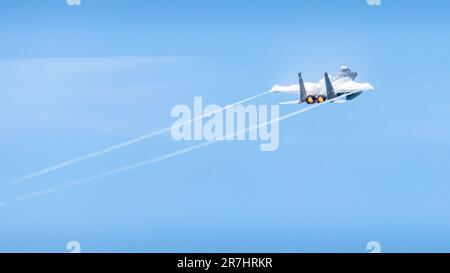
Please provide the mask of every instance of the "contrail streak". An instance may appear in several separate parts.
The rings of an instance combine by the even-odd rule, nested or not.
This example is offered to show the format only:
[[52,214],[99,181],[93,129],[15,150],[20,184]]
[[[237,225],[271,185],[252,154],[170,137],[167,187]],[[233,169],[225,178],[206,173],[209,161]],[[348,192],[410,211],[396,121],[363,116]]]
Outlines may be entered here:
[[94,152],[72,159],[68,160],[40,170],[30,173],[17,179],[11,182],[14,184],[20,183],[31,180],[38,177],[55,171],[75,164],[86,160],[101,156],[126,147],[149,139],[154,137],[165,133],[171,131],[172,128],[176,128],[181,127],[202,119],[207,116],[224,111],[235,106],[255,99],[271,92],[267,91],[247,98],[221,108],[203,115],[187,121],[183,123],[175,125],[153,132],[149,133],[133,139],[131,139],[122,143],[114,145],[98,151]]
[[[111,176],[117,174],[129,171],[136,169],[162,161],[202,148],[230,137],[235,137],[242,134],[282,121],[308,111],[339,99],[343,96],[341,96],[319,104],[315,104],[306,108],[301,109],[272,120],[239,131],[235,133],[224,136],[224,137],[213,140],[195,145],[161,156],[148,160],[129,165],[105,172],[101,174],[84,179],[79,180],[32,193],[26,195],[22,195],[15,198],[10,202],[18,202],[39,197],[45,195],[61,190],[78,186]],[[8,202],[0,202],[0,207],[5,206]]]

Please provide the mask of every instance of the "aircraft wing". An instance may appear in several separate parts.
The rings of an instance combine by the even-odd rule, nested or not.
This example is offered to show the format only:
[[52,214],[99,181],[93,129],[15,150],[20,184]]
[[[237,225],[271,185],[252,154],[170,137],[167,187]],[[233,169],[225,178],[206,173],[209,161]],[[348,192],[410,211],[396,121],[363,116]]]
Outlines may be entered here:
[[341,84],[336,87],[336,91],[337,93],[342,92],[350,92],[354,93],[366,91],[372,91],[375,89],[374,88],[371,84],[367,83],[359,83],[352,80],[348,81],[347,81]]
[[[300,92],[300,89],[299,84],[295,84],[293,85],[286,85],[288,86],[280,85],[274,85],[271,90],[271,92],[278,93],[297,94],[301,93]],[[304,83],[305,87],[305,88],[308,94],[312,92],[317,89],[317,83],[306,82]]]

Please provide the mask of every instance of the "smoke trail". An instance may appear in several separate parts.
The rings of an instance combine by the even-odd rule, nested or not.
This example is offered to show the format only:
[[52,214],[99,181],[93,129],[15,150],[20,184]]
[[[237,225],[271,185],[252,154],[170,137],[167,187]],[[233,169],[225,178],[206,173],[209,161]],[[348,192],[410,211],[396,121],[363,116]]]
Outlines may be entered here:
[[13,184],[21,183],[55,171],[75,164],[86,160],[101,156],[126,147],[149,139],[154,137],[171,131],[172,127],[181,127],[202,119],[207,116],[226,110],[235,106],[255,99],[271,92],[267,91],[247,98],[221,108],[203,115],[187,121],[183,123],[175,125],[153,132],[149,133],[133,139],[131,139],[122,143],[114,145],[98,151],[94,152],[72,159],[68,160],[40,170],[30,173],[17,179],[12,181]]
[[[14,198],[11,202],[18,202],[39,197],[45,195],[50,194],[57,191],[82,185],[117,174],[129,171],[146,166],[162,161],[202,148],[225,139],[237,136],[272,124],[278,122],[282,121],[326,104],[333,102],[342,98],[341,96],[320,104],[316,104],[293,112],[272,120],[239,131],[235,133],[224,136],[224,137],[213,140],[188,147],[159,157],[118,168],[98,175],[57,186],[40,191]],[[7,203],[7,202],[0,203],[1,208],[1,203],[4,207]]]

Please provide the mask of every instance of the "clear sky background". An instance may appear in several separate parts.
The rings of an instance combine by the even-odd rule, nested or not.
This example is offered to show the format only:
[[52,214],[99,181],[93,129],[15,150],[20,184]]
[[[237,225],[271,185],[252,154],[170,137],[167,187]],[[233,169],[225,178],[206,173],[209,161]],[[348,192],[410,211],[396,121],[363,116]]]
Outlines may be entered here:
[[[3,0],[0,6],[0,201],[94,175],[117,167],[162,155],[193,144],[173,141],[168,134],[18,185],[11,185],[10,181],[28,173],[171,125],[170,111],[175,104],[192,105],[194,96],[202,96],[206,104],[225,105],[270,89],[274,84],[295,84],[297,72],[302,71],[306,81],[318,81],[325,71],[334,74],[342,64],[359,72],[358,80],[372,83],[377,90],[347,104],[328,105],[280,123],[280,149],[271,153],[259,152],[259,142],[223,142],[157,164],[37,198],[0,207],[0,251],[64,252],[68,241],[80,241],[83,252],[349,252],[365,252],[368,241],[379,241],[384,252],[450,251],[450,30],[450,1],[383,0],[381,6],[369,6],[365,0],[275,1],[156,1],[82,0],[82,6],[70,7],[62,0]],[[274,104],[296,96],[269,94],[253,103]],[[281,115],[297,110],[299,106],[286,106],[281,109]]]

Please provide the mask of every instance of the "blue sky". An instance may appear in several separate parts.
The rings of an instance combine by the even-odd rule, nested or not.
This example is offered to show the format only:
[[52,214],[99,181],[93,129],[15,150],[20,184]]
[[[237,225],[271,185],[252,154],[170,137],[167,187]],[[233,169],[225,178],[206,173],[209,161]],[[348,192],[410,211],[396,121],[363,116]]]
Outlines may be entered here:
[[[274,84],[292,84],[296,82],[296,73],[302,70],[306,81],[318,81],[325,70],[333,74],[343,64],[359,72],[358,80],[371,82],[377,90],[345,105],[328,105],[280,123],[280,149],[271,153],[260,152],[258,142],[222,142],[157,164],[37,198],[0,207],[0,251],[64,252],[67,241],[79,241],[85,252],[247,252],[365,252],[368,241],[379,241],[384,252],[448,252],[450,248],[450,127],[448,120],[450,113],[450,22],[448,1],[383,1],[381,6],[371,7],[364,0],[276,1],[153,1],[83,0],[80,7],[70,7],[63,1],[4,0],[0,9],[0,164],[0,201],[94,175],[121,166],[162,155],[193,144],[173,141],[167,134],[96,159],[84,162],[22,184],[11,185],[10,181],[32,171],[103,148],[170,125],[175,121],[169,114],[173,106],[180,103],[192,105],[194,96],[202,96],[206,104],[225,105],[270,89]],[[257,99],[256,104],[273,104],[294,98],[288,95],[271,95]],[[297,105],[281,108],[281,115],[296,110]]]

